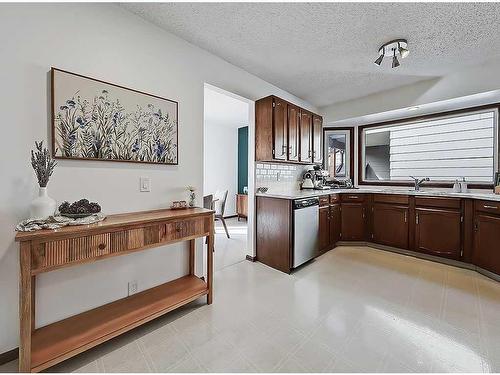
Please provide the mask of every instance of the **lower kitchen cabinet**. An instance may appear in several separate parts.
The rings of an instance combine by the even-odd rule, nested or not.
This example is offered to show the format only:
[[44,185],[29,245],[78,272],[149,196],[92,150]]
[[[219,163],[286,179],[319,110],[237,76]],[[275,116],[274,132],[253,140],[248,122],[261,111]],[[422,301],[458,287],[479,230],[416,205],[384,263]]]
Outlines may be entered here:
[[291,251],[292,247],[293,230],[292,217],[292,201],[286,199],[257,197],[256,202],[257,217],[256,220],[256,240],[257,260],[271,267],[286,273],[290,273],[292,265],[292,255]]
[[318,208],[319,210],[319,252],[321,253],[328,249],[330,245],[330,209],[329,205]]
[[341,203],[341,239],[344,241],[361,241],[365,240],[366,224],[366,216],[365,207],[363,203]]
[[462,250],[461,231],[461,221],[462,216],[460,211],[451,209],[417,208],[415,219],[415,251],[437,256],[449,258],[457,260],[460,259]]
[[372,241],[376,243],[408,250],[409,240],[409,207],[386,204],[379,204],[377,203],[373,205],[372,216]]
[[484,269],[495,273],[500,274],[500,216],[491,216],[487,214],[476,214],[474,228],[474,239],[473,260],[474,264]]
[[329,233],[329,237],[330,247],[334,247],[336,243],[340,240],[341,232],[341,204],[334,204],[330,206],[330,219],[329,224],[330,228]]

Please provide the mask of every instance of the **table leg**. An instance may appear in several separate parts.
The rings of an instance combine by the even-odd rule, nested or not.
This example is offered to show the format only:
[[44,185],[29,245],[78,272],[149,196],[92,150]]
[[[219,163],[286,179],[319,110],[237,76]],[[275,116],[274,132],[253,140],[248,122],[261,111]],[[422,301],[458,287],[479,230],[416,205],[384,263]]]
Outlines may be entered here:
[[19,309],[20,327],[19,362],[19,372],[31,372],[31,337],[35,327],[34,314],[34,303],[35,297],[34,278],[31,274],[31,242],[21,242],[20,247],[20,299],[19,297],[20,305]]
[[195,275],[195,239],[193,239],[189,241],[189,274],[191,275]]
[[214,228],[214,218],[213,215],[210,226],[210,230],[208,238],[207,255],[207,283],[208,287],[207,304],[212,304],[213,298],[213,258],[214,236],[215,235]]

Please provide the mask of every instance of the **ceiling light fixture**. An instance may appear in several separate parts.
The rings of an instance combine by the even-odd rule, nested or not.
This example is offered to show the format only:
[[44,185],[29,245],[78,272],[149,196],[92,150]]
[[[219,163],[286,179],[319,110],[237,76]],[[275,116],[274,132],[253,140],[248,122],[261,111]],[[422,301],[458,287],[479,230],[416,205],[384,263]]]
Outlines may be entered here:
[[402,59],[407,57],[409,53],[407,39],[396,39],[386,43],[379,48],[379,57],[373,62],[377,65],[380,66],[382,62],[384,57],[392,56],[392,63],[391,65],[393,69],[401,65],[396,55],[398,53]]

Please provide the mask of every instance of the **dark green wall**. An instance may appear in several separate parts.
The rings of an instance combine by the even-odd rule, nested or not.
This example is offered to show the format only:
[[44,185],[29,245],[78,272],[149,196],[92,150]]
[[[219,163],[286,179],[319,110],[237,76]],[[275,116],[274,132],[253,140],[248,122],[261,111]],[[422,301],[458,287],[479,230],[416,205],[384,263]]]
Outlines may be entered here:
[[243,188],[248,185],[248,126],[244,127],[238,128],[238,193],[243,194]]

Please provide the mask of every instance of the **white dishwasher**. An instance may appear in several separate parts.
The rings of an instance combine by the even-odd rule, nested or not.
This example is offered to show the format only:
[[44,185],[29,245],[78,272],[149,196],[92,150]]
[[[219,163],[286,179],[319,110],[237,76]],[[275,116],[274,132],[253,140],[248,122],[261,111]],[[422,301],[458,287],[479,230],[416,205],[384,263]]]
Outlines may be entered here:
[[317,255],[319,231],[319,199],[316,197],[293,200],[293,268],[297,267],[313,258]]

